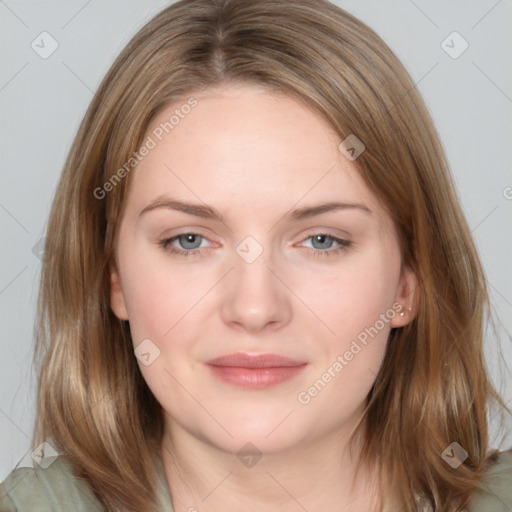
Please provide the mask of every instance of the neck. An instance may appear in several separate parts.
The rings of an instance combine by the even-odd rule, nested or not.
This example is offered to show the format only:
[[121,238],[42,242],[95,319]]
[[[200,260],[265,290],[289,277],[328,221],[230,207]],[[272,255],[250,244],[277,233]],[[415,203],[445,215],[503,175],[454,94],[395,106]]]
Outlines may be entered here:
[[175,424],[167,425],[162,444],[162,458],[175,512],[229,512],[243,510],[253,512],[264,510],[270,512],[296,512],[302,510],[323,510],[380,512],[382,508],[377,477],[369,474],[362,468],[356,473],[356,458],[339,432],[286,451],[270,454],[263,454],[259,460],[248,457],[240,458],[191,435]]

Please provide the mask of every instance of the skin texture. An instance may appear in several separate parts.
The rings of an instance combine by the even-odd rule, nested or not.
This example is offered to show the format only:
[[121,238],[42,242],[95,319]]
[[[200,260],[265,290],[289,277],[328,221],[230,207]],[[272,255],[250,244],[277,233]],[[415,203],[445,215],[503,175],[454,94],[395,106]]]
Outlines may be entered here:
[[[254,510],[300,510],[299,504],[308,510],[380,509],[369,501],[370,476],[360,472],[353,486],[354,464],[345,445],[380,367],[390,329],[408,323],[414,313],[389,315],[397,303],[406,309],[413,306],[416,277],[403,267],[393,222],[360,177],[354,165],[337,148],[342,139],[314,112],[291,97],[270,93],[253,85],[216,87],[195,96],[199,104],[173,128],[136,167],[121,224],[117,249],[117,267],[111,269],[111,306],[118,318],[129,320],[134,348],[147,338],[161,353],[148,367],[138,361],[145,380],[165,411],[166,431],[163,442],[163,458],[175,510]],[[275,353],[308,363],[304,370],[287,382],[265,389],[245,389],[220,381],[204,362],[233,352]],[[223,214],[223,221],[205,219],[159,206],[141,215],[141,211],[162,195],[185,202],[211,205]],[[363,205],[367,209],[347,208],[296,221],[284,220],[289,210],[332,201]],[[362,331],[374,325],[387,310],[390,320],[337,372],[332,369]],[[159,245],[159,241],[192,232],[204,237],[187,242],[186,236],[169,244],[186,252],[199,245],[200,254],[178,255]],[[331,367],[331,379],[307,404],[298,400],[299,393],[307,390]],[[263,456],[252,468],[236,454],[250,441]],[[178,102],[159,112],[146,133],[170,118]],[[315,243],[314,235],[326,234],[352,242],[346,249],[329,239]],[[250,264],[236,251],[239,244],[251,255],[264,251]],[[341,252],[328,256],[319,253],[342,247]],[[248,235],[256,240],[245,246],[243,242]]]

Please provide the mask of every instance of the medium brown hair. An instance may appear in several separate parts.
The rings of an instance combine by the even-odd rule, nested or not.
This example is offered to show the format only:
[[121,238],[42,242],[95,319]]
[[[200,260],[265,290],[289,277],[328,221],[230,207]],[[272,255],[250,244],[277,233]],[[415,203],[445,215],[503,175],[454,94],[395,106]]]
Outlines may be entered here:
[[[355,17],[325,0],[180,0],[162,11],[139,31],[114,62],[95,95],[72,145],[51,209],[41,281],[35,359],[39,369],[38,409],[33,445],[50,438],[55,447],[67,454],[77,476],[84,477],[108,511],[145,511],[156,507],[154,460],[163,432],[162,410],[143,379],[134,356],[128,323],[118,319],[110,309],[109,266],[115,259],[116,238],[132,174],[119,172],[144,140],[149,123],[161,109],[211,85],[253,83],[304,101],[325,119],[342,140],[354,133],[367,147],[354,163],[369,187],[389,212],[398,232],[404,266],[413,269],[420,281],[416,318],[405,327],[391,330],[385,358],[370,394],[359,432],[364,439],[360,463],[388,475],[406,504],[402,511],[414,511],[414,496],[428,500],[437,511],[461,511],[481,485],[482,477],[490,462],[486,408],[491,398],[502,404],[489,382],[482,351],[482,327],[489,306],[483,270],[458,202],[446,160],[432,120],[409,74],[381,38]],[[455,470],[440,455],[454,441],[467,450],[468,458]],[[108,181],[116,185],[98,197]]]

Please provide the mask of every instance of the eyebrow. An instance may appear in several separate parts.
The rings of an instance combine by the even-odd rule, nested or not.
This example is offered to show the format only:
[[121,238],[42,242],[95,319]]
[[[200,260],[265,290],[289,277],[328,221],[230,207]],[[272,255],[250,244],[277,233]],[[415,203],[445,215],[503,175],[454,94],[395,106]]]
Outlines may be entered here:
[[[139,215],[140,216],[150,211],[162,208],[178,211],[206,219],[216,220],[224,223],[224,217],[216,208],[203,204],[196,204],[188,203],[160,196],[142,210]],[[355,209],[372,215],[372,211],[365,205],[357,203],[333,202],[327,202],[292,210],[286,213],[283,218],[286,221],[296,221],[309,218],[326,213],[342,210]]]

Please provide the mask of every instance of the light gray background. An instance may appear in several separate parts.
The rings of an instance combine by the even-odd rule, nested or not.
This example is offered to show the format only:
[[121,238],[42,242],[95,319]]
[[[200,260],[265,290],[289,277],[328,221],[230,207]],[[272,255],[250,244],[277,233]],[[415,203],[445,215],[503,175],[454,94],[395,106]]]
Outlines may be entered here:
[[[32,332],[41,262],[31,250],[44,235],[49,207],[68,150],[94,91],[115,57],[139,27],[170,2],[166,1],[75,0],[59,1],[0,0],[0,42],[1,162],[0,209],[1,247],[0,284],[0,481],[21,460],[21,465],[31,465],[29,446],[34,418],[35,379],[31,368]],[[337,0],[337,4],[354,14],[377,31],[406,65],[432,113],[448,156],[464,209],[485,266],[501,343],[491,333],[486,339],[486,349],[495,382],[507,402],[512,406],[512,343],[510,335],[512,331],[512,175],[511,171],[512,81],[510,50],[512,46],[512,0],[506,0],[413,0]],[[456,60],[445,52],[440,43],[456,30],[470,45]],[[58,42],[58,49],[46,59],[41,58],[30,46],[44,30]],[[504,429],[505,441],[495,438],[494,446],[504,449],[512,446],[510,421]],[[453,53],[463,47],[456,40],[447,39]],[[499,366],[497,356],[501,349],[506,361]],[[497,428],[495,417],[491,422],[495,432]]]

